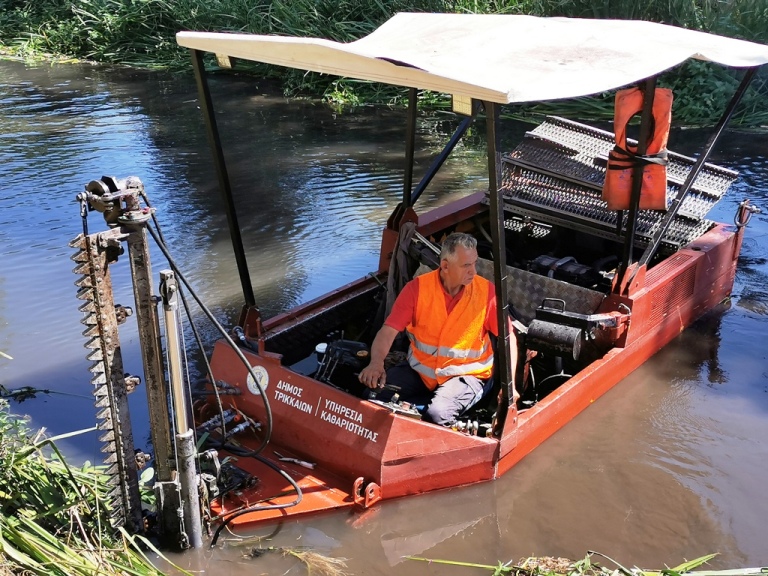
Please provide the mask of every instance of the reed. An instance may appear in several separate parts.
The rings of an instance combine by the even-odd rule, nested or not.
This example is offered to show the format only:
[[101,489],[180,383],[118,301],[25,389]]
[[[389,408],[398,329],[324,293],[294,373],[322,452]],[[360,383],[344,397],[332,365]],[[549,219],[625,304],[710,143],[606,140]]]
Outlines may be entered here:
[[[718,556],[715,553],[684,562],[676,567],[657,570],[648,570],[635,567],[629,569],[608,556],[594,551],[589,551],[583,559],[575,561],[559,557],[530,557],[521,559],[516,563],[511,561],[494,565],[410,556],[409,560],[474,569],[482,569],[494,576],[667,576],[758,576],[766,571],[766,567],[722,570],[696,570]],[[595,559],[606,559],[612,566],[605,566]]]
[[[165,573],[155,568],[147,554],[147,550],[162,557],[149,541],[139,536],[131,536],[121,529],[116,531],[111,528],[108,519],[107,493],[109,489],[103,467],[94,467],[86,464],[80,468],[69,466],[54,442],[78,432],[48,439],[42,430],[32,435],[25,420],[9,413],[7,401],[0,399],[0,573],[48,575],[53,576],[86,576],[120,574],[160,576]],[[183,574],[188,573],[174,566]]]
[[228,545],[247,549],[241,556],[245,559],[258,559],[267,554],[278,554],[298,560],[307,570],[307,574],[319,576],[348,576],[346,559],[330,557],[306,547],[263,546],[263,540],[270,538],[258,536],[233,541]]
[[[61,54],[104,62],[189,71],[189,55],[175,44],[174,35],[178,30],[218,30],[299,36],[315,36],[346,42],[365,36],[398,11],[424,11],[470,13],[515,13],[551,16],[640,19],[658,21],[768,43],[768,4],[763,0],[649,0],[643,3],[632,0],[431,0],[0,0],[0,50],[22,56]],[[249,70],[258,75],[279,79],[286,95],[317,96],[340,107],[364,103],[400,104],[404,92],[372,83],[343,80],[318,74],[256,65]],[[714,123],[727,102],[725,95],[738,81],[733,74],[714,67],[704,68],[704,77],[692,82],[690,71],[702,71],[694,66],[665,76],[660,83],[675,87],[677,99],[673,112],[677,123],[693,125]],[[523,109],[519,114],[568,113],[585,120],[608,117],[612,104],[606,96]],[[765,72],[761,89],[751,91],[734,120],[745,126],[765,125],[768,94]]]

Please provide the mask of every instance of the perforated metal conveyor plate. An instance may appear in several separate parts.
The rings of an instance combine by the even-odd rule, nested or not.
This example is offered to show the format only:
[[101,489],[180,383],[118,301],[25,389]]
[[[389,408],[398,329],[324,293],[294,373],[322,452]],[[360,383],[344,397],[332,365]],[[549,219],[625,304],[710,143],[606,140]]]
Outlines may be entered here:
[[[614,144],[613,134],[608,132],[558,117],[551,117],[528,133],[516,149],[502,157],[502,191],[506,211],[518,215],[619,241],[624,237],[617,230],[617,219],[622,212],[609,210],[601,195],[607,157]],[[738,174],[734,171],[707,163],[703,167],[662,242],[661,250],[666,253],[674,252],[700,236],[712,227],[713,223],[704,216],[725,193]],[[671,152],[668,165],[667,206],[675,197],[696,160]],[[642,248],[647,245],[665,215],[665,211],[643,210],[639,212],[635,246]]]

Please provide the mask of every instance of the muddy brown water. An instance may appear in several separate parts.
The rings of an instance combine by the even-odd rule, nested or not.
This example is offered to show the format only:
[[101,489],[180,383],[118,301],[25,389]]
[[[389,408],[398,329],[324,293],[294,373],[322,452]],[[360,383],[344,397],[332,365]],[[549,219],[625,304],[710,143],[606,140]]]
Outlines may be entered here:
[[[583,557],[589,549],[602,552],[629,566],[660,568],[715,551],[721,554],[712,564],[716,568],[768,565],[768,367],[768,215],[754,216],[746,235],[731,303],[698,322],[496,482],[387,502],[362,514],[344,512],[252,531],[264,546],[304,546],[346,561],[351,574],[459,574],[473,571],[402,559],[407,555],[491,564],[532,555]],[[12,407],[31,416],[31,424],[57,434],[94,426],[95,420],[68,241],[83,230],[74,197],[87,181],[105,175],[141,177],[156,208],[174,258],[222,323],[232,322],[242,301],[192,78],[85,65],[38,65],[0,61],[0,349],[15,359],[0,358],[0,384],[10,388],[29,386],[50,391]],[[380,228],[401,195],[404,117],[401,111],[367,107],[341,117],[323,105],[266,95],[257,81],[231,77],[213,83],[257,301],[268,316],[375,269]],[[710,217],[729,222],[744,196],[768,208],[768,135],[729,132],[713,160],[740,171],[740,178]],[[243,557],[254,544],[237,542],[241,535],[227,537],[222,546],[177,556],[178,563],[215,574],[301,574],[307,571],[293,558],[270,553],[255,559]],[[470,141],[424,195],[425,205],[436,205],[483,186],[484,159]],[[419,147],[435,152],[454,126],[440,115],[419,119]],[[148,429],[144,392],[129,397],[136,446],[148,447]],[[74,459],[99,461],[99,442],[91,433],[61,443]],[[120,334],[127,371],[141,373],[137,335],[129,322]],[[695,155],[707,135],[696,130],[672,134],[670,148]],[[116,300],[131,303],[128,276],[115,269]],[[154,272],[167,267],[153,247]],[[511,144],[523,128],[518,126],[503,135]],[[207,342],[216,338],[212,327],[200,326]],[[102,229],[97,214],[89,219],[91,230]],[[423,152],[418,168],[424,170],[431,156]]]

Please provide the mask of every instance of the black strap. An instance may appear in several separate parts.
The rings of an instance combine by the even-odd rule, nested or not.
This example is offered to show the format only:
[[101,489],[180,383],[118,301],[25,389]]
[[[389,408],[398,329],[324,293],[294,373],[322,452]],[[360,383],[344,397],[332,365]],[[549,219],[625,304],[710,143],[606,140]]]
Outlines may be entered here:
[[644,165],[648,165],[652,164],[664,166],[668,165],[668,150],[664,149],[655,154],[639,155],[616,145],[609,154],[608,170],[624,170],[629,168],[636,164]]

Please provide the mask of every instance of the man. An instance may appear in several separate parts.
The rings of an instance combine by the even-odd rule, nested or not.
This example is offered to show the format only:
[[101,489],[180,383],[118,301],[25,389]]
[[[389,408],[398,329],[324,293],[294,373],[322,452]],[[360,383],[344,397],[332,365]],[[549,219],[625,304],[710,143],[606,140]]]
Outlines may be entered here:
[[[485,385],[492,376],[494,356],[489,334],[498,335],[497,310],[494,286],[476,273],[477,251],[475,238],[467,234],[453,232],[442,244],[439,269],[420,276],[409,282],[398,296],[388,317],[372,343],[370,364],[360,372],[359,381],[372,389],[384,386],[387,381],[400,388],[400,399],[426,407],[422,414],[425,420],[449,426],[464,412],[481,399]],[[384,361],[398,333],[405,329],[409,339],[408,362],[393,367],[385,372]],[[516,359],[514,335],[510,339],[510,354]]]

